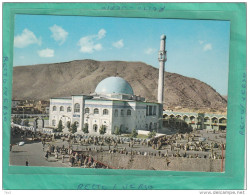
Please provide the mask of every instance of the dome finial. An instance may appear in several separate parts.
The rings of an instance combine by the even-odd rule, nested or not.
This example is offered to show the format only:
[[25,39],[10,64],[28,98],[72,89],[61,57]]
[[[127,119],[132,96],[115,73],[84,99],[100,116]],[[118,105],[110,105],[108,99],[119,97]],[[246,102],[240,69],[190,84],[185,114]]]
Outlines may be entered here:
[[166,35],[162,34],[161,37],[162,40],[165,40],[166,39]]

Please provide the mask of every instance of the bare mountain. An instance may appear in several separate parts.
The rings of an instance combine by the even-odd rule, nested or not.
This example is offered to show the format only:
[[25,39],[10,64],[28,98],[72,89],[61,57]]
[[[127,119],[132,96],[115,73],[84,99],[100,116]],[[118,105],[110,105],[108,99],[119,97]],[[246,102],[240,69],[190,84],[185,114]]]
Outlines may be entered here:
[[[144,63],[140,62],[110,61],[78,60],[68,62],[49,64],[44,64],[28,66],[20,66],[14,67],[13,74],[13,99],[44,100],[48,100],[52,97],[58,97],[69,96],[73,94],[88,94],[94,92],[95,89],[98,83],[103,79],[110,76],[120,76],[130,83],[136,95],[140,95],[144,97],[149,101],[157,101],[158,69]],[[178,74],[166,72],[165,73],[164,107],[167,108],[181,107],[190,108],[196,108],[200,109],[205,108],[211,108],[219,110],[225,110],[228,101],[224,98],[211,87],[205,83],[193,78],[186,77]]]

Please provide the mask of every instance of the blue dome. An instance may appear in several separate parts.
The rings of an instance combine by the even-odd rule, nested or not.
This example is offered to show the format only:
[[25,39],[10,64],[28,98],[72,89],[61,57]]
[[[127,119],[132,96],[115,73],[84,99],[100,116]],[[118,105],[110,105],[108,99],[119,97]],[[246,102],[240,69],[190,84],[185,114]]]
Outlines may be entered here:
[[129,83],[127,81],[120,77],[108,77],[100,82],[97,86],[95,90],[96,93],[99,94],[115,94],[113,93],[122,94],[129,94],[134,95],[133,92],[133,90]]

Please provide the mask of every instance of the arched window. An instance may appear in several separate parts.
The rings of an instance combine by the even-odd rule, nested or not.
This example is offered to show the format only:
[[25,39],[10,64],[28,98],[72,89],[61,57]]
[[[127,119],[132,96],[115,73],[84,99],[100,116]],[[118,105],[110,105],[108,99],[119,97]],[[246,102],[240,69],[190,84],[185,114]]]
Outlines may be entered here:
[[121,116],[124,116],[124,110],[121,110]]
[[56,106],[53,106],[53,111],[56,111]]
[[56,126],[56,120],[52,120],[52,126]]
[[94,114],[99,114],[99,109],[97,108],[94,109]]
[[77,102],[74,106],[74,112],[80,112],[80,104],[78,103]]
[[93,128],[94,132],[97,132],[98,128],[99,127],[95,124],[94,123]]
[[118,111],[119,110],[115,109],[114,114],[115,117],[118,117]]
[[67,107],[67,112],[71,112],[71,107],[69,107],[71,106]]
[[149,130],[152,130],[152,123],[151,121],[149,128]]
[[85,108],[85,113],[89,113],[90,111],[90,109],[89,108]]
[[106,109],[103,110],[103,115],[108,115],[108,110]]
[[64,107],[62,106],[60,106],[60,111],[64,111]]
[[127,111],[127,116],[131,116],[131,110],[129,108]]

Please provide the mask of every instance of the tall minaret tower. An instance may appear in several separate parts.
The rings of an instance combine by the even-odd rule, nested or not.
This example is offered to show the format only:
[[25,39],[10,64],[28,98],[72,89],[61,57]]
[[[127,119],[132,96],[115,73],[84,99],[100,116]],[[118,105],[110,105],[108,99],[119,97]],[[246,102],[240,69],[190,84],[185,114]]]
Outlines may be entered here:
[[[158,58],[160,66],[159,68],[159,72],[158,89],[158,103],[162,104],[162,107],[163,107],[164,86],[164,71],[165,63],[167,60],[165,47],[166,43],[166,36],[164,35],[161,36],[160,47],[159,54]],[[161,113],[162,111],[163,108],[161,108]],[[160,114],[162,115],[162,113]]]

